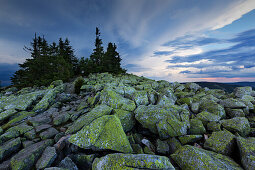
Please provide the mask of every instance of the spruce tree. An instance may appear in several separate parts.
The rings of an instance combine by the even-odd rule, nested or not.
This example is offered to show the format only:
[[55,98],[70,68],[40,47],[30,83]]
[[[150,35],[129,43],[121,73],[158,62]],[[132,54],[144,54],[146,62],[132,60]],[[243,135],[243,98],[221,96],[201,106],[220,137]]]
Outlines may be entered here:
[[102,44],[102,39],[100,39],[100,32],[97,26],[96,28],[96,36],[95,45],[95,49],[92,50],[95,51],[91,54],[90,59],[92,64],[92,68],[94,68],[90,71],[93,73],[99,73],[103,71],[102,61],[104,53],[103,47]]

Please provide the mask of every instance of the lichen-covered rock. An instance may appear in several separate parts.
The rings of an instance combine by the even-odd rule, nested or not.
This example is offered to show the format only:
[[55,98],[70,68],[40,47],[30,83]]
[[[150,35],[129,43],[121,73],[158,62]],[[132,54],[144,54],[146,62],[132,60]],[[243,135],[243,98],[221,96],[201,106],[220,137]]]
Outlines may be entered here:
[[18,130],[14,127],[13,127],[9,129],[5,132],[5,133],[0,136],[0,145],[1,145],[5,142],[11,139],[18,137],[20,135]]
[[160,88],[159,93],[165,96],[174,104],[177,99],[175,95],[174,94],[174,90],[170,87],[166,87],[161,89]]
[[107,115],[99,118],[95,120],[91,123],[75,134],[71,136],[68,140],[79,147],[87,149],[102,150],[108,149],[121,152],[127,153],[131,153],[132,149],[120,122],[119,118],[114,115]]
[[36,162],[40,157],[40,156],[46,147],[53,144],[53,141],[51,140],[44,140],[46,141],[42,141],[29,146],[23,149],[11,158],[11,168],[13,169],[26,170],[31,168]]
[[231,154],[233,151],[235,136],[230,132],[226,130],[223,131],[213,132],[211,136],[207,139],[204,145],[205,148],[221,154],[227,155],[231,156]]
[[247,139],[240,137],[237,138],[237,143],[240,153],[241,160],[242,164],[245,169],[250,170],[254,169],[255,165],[255,138],[247,138]]
[[201,135],[183,135],[185,136],[180,136],[178,137],[181,143],[184,145],[184,144],[193,143],[197,141],[198,141],[204,137]]
[[29,131],[24,134],[24,138],[25,137],[30,140],[32,140],[36,138],[36,133],[34,129],[33,129]]
[[131,100],[123,97],[115,92],[111,90],[107,90],[102,92],[100,99],[101,104],[105,104],[115,109],[120,109],[129,111],[133,111],[136,107],[135,102]]
[[210,131],[214,132],[217,131],[221,131],[221,122],[220,122],[212,121],[214,122],[209,122],[207,125],[207,130]]
[[138,91],[132,95],[132,99],[135,101],[136,105],[148,105],[149,103],[148,97],[147,96],[147,92],[145,91]]
[[195,83],[186,83],[185,86],[186,89],[196,92],[197,91],[202,88],[197,84]]
[[168,96],[163,95],[159,95],[157,103],[158,106],[173,105],[174,105],[176,100],[171,100],[173,99],[166,97]]
[[57,155],[55,147],[51,147],[49,145],[44,151],[42,155],[38,161],[37,160],[36,167],[38,169],[43,169],[51,166],[51,165],[54,161],[56,159]]
[[232,118],[235,117],[245,117],[245,113],[244,113],[243,109],[233,109],[227,108],[225,109],[228,116]]
[[242,108],[241,109],[246,107],[246,105],[242,102],[239,100],[231,98],[227,98],[229,99],[225,99],[220,102],[221,105],[226,108],[238,109]]
[[6,110],[2,112],[0,112],[0,121],[2,121],[16,114],[18,112],[14,109],[9,109],[7,110]]
[[33,110],[33,111],[38,112],[42,112],[48,109],[50,105],[51,106],[54,102],[55,98],[57,94],[58,93],[59,93],[63,92],[64,88],[64,87],[63,83],[62,85],[56,87],[52,89],[49,89],[42,99],[41,99],[39,103],[37,103]]
[[251,95],[252,91],[252,87],[246,86],[248,87],[238,87],[234,89],[234,95],[239,98],[240,98],[245,95]]
[[22,122],[27,119],[31,116],[37,115],[36,114],[35,112],[31,112],[23,111],[21,112],[20,112],[18,116],[14,118],[4,125],[3,128],[6,129],[12,126],[14,126]]
[[237,132],[239,134],[244,137],[245,136],[249,134],[250,130],[250,125],[248,119],[244,117],[234,117],[236,118],[221,120],[221,122],[223,127],[233,133]]
[[230,158],[224,155],[218,154],[214,152],[205,150],[203,149],[188,145],[186,145],[178,149],[173,155],[172,153],[171,157],[179,166],[182,169],[196,170],[197,169],[225,169],[240,170],[242,169],[235,161]]
[[107,169],[156,169],[170,169],[168,170],[174,169],[173,165],[172,165],[167,157],[155,155],[139,154],[123,154],[117,153],[115,154],[109,154],[101,158],[96,158],[94,162],[93,161],[92,169],[96,170]]
[[82,116],[74,122],[72,126],[71,126],[67,129],[66,134],[69,134],[74,133],[80,130],[83,126],[87,126],[88,125],[94,120],[104,115],[110,115],[113,109],[110,107],[106,105],[102,104],[103,105],[99,105],[93,109],[89,112]]
[[133,112],[122,110],[118,109],[114,109],[114,115],[116,115],[120,120],[124,131],[127,132],[131,130],[132,130],[133,126],[134,128],[135,122],[134,116]]
[[193,102],[195,103],[191,103],[191,111],[197,114],[199,111],[199,104],[200,106],[199,102]]
[[220,119],[220,117],[216,115],[209,112],[204,111],[196,115],[196,118],[202,121],[204,125],[207,125],[208,122],[219,121]]
[[53,119],[53,124],[55,125],[59,125],[65,123],[69,120],[70,116],[68,113],[64,113],[59,115]]
[[20,138],[18,138],[8,141],[1,146],[0,147],[0,162],[2,162],[5,158],[9,156],[13,153],[17,151],[20,147],[21,146],[21,142]]
[[194,135],[205,134],[206,132],[206,130],[201,120],[197,119],[191,119],[190,122],[190,128],[189,130],[190,134]]
[[204,111],[209,112],[220,117],[221,118],[225,118],[226,114],[223,106],[220,105],[215,102],[209,101],[206,100],[206,101],[201,102],[199,107],[199,111],[202,112]]
[[161,139],[166,139],[170,137],[181,136],[187,134],[188,124],[187,126],[186,122],[182,122],[176,119],[167,118],[162,120],[158,123],[157,122],[157,127],[158,133]]
[[[161,130],[167,129],[171,129],[169,132],[177,135],[185,133],[185,129],[179,129],[182,128],[186,128],[186,131],[189,124],[189,113],[183,111],[185,110],[181,108],[173,105],[169,106],[165,106],[163,109],[161,106],[155,105],[143,106],[145,105],[139,105],[135,111],[135,117],[137,121],[143,125],[143,127],[147,128],[152,132],[156,134],[158,134],[158,129],[163,129]],[[168,124],[175,123],[179,127],[173,127],[175,128],[169,127],[165,127],[167,124],[166,122],[170,122]]]
[[42,96],[43,96],[45,92],[44,90],[40,90],[38,91],[29,93],[21,95],[16,95],[18,96],[13,95],[9,96],[4,96],[0,98],[0,108],[6,110],[14,109],[21,110],[26,110],[36,101]]

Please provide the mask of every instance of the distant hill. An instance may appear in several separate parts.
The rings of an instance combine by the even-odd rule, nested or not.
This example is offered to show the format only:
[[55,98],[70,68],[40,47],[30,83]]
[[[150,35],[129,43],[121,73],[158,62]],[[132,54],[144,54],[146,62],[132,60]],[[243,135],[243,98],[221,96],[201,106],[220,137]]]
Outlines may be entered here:
[[200,86],[204,88],[205,87],[207,87],[211,89],[221,89],[230,93],[234,91],[233,90],[237,87],[246,86],[251,86],[255,91],[255,82],[243,82],[229,83],[225,83],[209,82],[194,82],[196,83],[200,85]]

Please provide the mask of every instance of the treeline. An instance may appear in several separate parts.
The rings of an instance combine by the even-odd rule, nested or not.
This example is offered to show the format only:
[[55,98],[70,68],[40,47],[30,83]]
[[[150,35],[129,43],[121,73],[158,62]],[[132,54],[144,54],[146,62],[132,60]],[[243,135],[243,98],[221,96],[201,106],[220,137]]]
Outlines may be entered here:
[[59,43],[54,42],[50,45],[45,38],[40,36],[35,35],[31,43],[30,47],[24,47],[24,50],[28,51],[31,55],[31,58],[27,59],[23,64],[19,64],[20,70],[16,71],[11,80],[14,86],[21,88],[31,86],[45,86],[49,85],[52,81],[56,80],[60,80],[67,81],[71,78],[76,77],[80,75],[85,76],[91,73],[98,73],[107,72],[117,74],[126,72],[126,70],[122,69],[120,64],[121,60],[119,53],[116,50],[117,48],[115,44],[109,42],[106,52],[104,50],[102,44],[102,39],[100,39],[100,32],[98,28],[96,28],[96,33],[95,48],[89,58],[83,58],[79,59],[75,56],[74,51],[68,39],[63,40],[61,37],[58,42]]

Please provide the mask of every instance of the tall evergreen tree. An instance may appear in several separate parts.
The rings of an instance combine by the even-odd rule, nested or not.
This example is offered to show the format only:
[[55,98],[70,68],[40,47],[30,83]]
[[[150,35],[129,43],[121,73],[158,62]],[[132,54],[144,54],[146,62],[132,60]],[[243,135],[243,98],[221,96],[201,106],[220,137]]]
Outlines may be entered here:
[[102,61],[104,53],[103,47],[102,44],[102,39],[100,39],[100,32],[97,26],[96,28],[96,36],[95,45],[95,49],[93,49],[93,53],[91,54],[90,59],[93,65],[94,70],[93,68],[92,72],[96,72],[96,73],[104,71],[103,70]]

